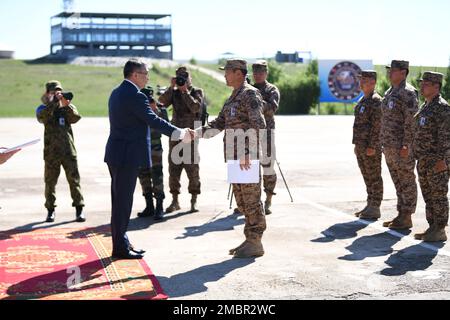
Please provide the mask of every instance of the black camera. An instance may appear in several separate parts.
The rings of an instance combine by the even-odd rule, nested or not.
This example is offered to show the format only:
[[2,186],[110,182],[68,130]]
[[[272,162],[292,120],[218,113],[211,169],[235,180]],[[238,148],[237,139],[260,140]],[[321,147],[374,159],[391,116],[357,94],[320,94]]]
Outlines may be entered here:
[[71,92],[64,92],[63,94],[62,92],[62,97],[63,95],[64,99],[69,101],[73,100],[74,96],[75,95]]
[[186,77],[182,76],[177,76],[176,79],[176,83],[178,87],[182,87],[186,85],[188,79]]

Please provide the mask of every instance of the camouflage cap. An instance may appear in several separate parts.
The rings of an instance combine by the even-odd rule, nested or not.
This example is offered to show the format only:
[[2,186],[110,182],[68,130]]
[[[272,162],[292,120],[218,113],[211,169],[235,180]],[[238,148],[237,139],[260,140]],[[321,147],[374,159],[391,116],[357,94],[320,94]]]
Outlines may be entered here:
[[430,81],[428,82],[443,84],[444,74],[436,72],[425,72],[420,80],[421,81]]
[[391,69],[389,68],[394,68],[402,70],[409,70],[409,61],[399,60],[392,60],[391,65],[386,66],[386,68]]
[[257,60],[252,66],[253,73],[254,72],[267,72],[268,70],[268,64],[266,60]]
[[242,59],[229,59],[231,60],[227,60],[225,67],[221,67],[218,69],[222,70],[233,69],[238,69],[247,71],[247,61]]
[[50,80],[52,81],[48,81],[45,86],[47,91],[47,92],[52,91],[54,91],[58,89],[60,90],[64,90],[63,89],[60,82],[56,80]]
[[183,66],[181,67],[179,67],[176,71],[176,76],[189,77],[189,72],[187,68],[188,67]]
[[373,70],[363,70],[359,76],[357,77],[362,78],[367,78],[377,80],[377,72]]

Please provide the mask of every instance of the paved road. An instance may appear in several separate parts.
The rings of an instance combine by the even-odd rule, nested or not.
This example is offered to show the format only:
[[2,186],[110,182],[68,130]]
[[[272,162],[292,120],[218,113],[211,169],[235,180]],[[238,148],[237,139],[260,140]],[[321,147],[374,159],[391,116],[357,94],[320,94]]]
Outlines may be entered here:
[[[381,227],[381,222],[371,223],[356,220],[351,213],[364,207],[364,185],[357,168],[351,145],[352,117],[278,117],[278,149],[280,161],[296,201],[292,204],[281,180],[274,204],[274,214],[268,218],[268,229],[263,240],[267,256],[254,260],[232,260],[227,254],[229,249],[243,242],[243,218],[230,215],[226,198],[228,189],[220,136],[201,143],[201,172],[203,193],[199,199],[201,212],[195,214],[173,213],[162,223],[155,224],[150,220],[136,220],[136,213],[145,206],[139,186],[136,191],[134,211],[129,234],[136,246],[148,249],[146,260],[158,277],[165,291],[174,299],[430,299],[450,299],[450,247],[442,244],[425,245],[413,239],[412,235],[390,232]],[[24,150],[0,169],[0,230],[8,230],[18,227],[35,228],[72,227],[74,215],[65,178],[61,176],[57,191],[58,203],[56,224],[48,225],[41,222],[44,217],[42,144]],[[106,118],[86,118],[74,127],[89,221],[86,226],[108,225],[110,212],[109,177],[106,166],[102,161],[109,126]],[[43,128],[33,119],[0,119],[1,145],[14,145],[43,135]],[[385,219],[395,216],[395,189],[384,166],[385,198],[382,209]],[[418,211],[414,218],[414,232],[425,229],[424,203],[420,196]],[[184,175],[182,202],[183,210],[189,209],[186,179]]]

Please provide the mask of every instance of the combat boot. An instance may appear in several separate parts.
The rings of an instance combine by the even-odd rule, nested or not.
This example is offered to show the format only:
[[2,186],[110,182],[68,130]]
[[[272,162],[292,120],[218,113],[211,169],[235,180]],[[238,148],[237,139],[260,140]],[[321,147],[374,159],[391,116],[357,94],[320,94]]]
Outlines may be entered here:
[[271,215],[272,213],[271,209],[272,201],[272,196],[274,195],[267,193],[264,209],[265,209],[265,215]]
[[55,222],[56,215],[55,214],[55,210],[53,209],[48,209],[48,213],[47,215],[46,222],[50,223]]
[[404,214],[401,214],[392,221],[388,226],[389,229],[394,230],[407,230],[412,228],[413,226],[412,220],[411,216],[413,215],[406,213],[402,213]]
[[361,215],[362,214],[367,210],[369,206],[367,204],[366,207],[362,210],[358,212],[357,212],[353,214],[357,217],[360,217]]
[[155,211],[154,206],[153,199],[152,195],[146,195],[145,197],[146,203],[146,207],[143,212],[138,213],[138,217],[141,218],[151,217],[155,215]]
[[434,229],[434,225],[431,225],[426,231],[422,233],[418,233],[414,235],[414,238],[417,240],[423,240],[424,237],[428,234]]
[[379,207],[373,207],[369,206],[365,211],[361,213],[360,218],[360,219],[369,220],[377,220],[381,218],[381,214],[380,209]]
[[197,208],[197,195],[192,195],[191,202],[191,208],[190,212],[193,213],[199,212],[199,210]]
[[157,199],[156,206],[156,210],[154,218],[155,221],[159,221],[163,220],[164,216],[163,204],[163,200],[161,199]]
[[229,253],[230,255],[234,255],[236,252],[237,251],[247,244],[247,240],[245,240],[242,244],[235,248],[230,250]]
[[241,247],[234,253],[234,258],[245,259],[247,258],[260,257],[264,255],[264,249],[260,238],[256,238],[258,239],[247,239],[246,243]]
[[180,210],[181,208],[178,201],[178,195],[173,195],[173,199],[171,205],[166,209],[166,213],[171,213]]
[[422,239],[425,242],[442,242],[447,241],[447,237],[445,229],[445,227],[437,227],[436,225],[436,227],[432,229],[429,233],[424,235]]
[[81,206],[77,206],[76,209],[76,222],[81,222],[79,223],[86,222],[86,218],[84,213],[83,212],[83,207]]

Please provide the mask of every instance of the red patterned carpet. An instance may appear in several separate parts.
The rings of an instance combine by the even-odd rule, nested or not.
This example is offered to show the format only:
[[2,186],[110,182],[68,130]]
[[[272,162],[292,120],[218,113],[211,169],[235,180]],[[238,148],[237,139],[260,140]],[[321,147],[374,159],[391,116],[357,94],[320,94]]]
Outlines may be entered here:
[[110,257],[111,249],[111,239],[108,231],[95,229],[84,230],[64,229],[42,229],[28,232],[18,231],[0,232],[0,299],[78,300],[156,300],[167,299],[155,277],[145,261],[114,260]]

